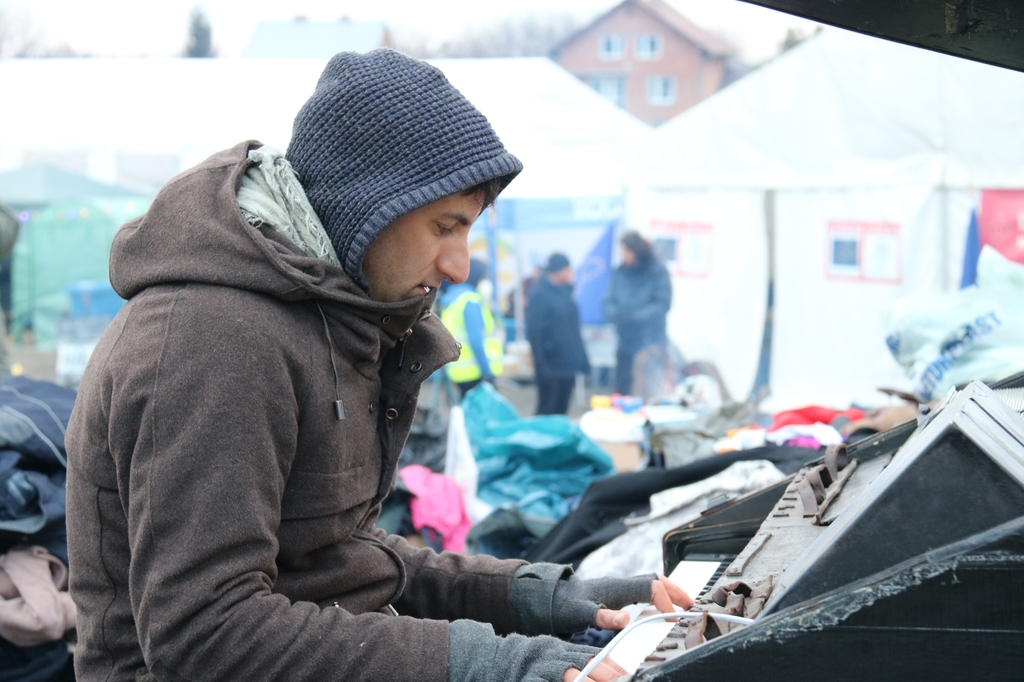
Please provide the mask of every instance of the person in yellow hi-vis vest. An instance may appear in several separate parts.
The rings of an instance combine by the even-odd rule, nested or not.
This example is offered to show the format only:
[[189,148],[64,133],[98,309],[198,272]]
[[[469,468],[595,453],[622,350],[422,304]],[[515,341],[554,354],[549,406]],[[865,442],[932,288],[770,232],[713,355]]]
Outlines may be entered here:
[[502,371],[503,348],[500,330],[486,301],[476,290],[477,284],[487,276],[487,264],[477,259],[471,259],[469,276],[464,283],[449,286],[443,294],[441,321],[461,345],[460,359],[446,365],[447,376],[459,389],[462,396],[482,381],[493,381]]

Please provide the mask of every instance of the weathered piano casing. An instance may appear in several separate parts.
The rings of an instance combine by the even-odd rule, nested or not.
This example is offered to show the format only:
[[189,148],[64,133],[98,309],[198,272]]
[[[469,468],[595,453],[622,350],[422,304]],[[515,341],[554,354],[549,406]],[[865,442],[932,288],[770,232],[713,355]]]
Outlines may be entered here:
[[[783,483],[734,501],[665,536],[666,573],[683,559],[727,558],[729,562],[698,601],[698,609],[723,612],[727,594],[731,608],[754,610],[752,626],[702,628],[695,641],[691,627],[688,649],[677,649],[643,665],[634,680],[693,680],[718,672],[761,680],[819,678],[834,680],[888,679],[897,680],[959,679],[966,676],[997,680],[1024,680],[1024,418],[991,389],[976,381],[926,417],[849,448],[850,466],[836,473],[834,457],[829,471],[817,460]],[[810,478],[818,488],[818,498],[806,501]],[[1020,374],[997,387],[1024,385]],[[679,642],[687,626],[679,625],[674,634]],[[751,587],[763,597],[752,606]]]

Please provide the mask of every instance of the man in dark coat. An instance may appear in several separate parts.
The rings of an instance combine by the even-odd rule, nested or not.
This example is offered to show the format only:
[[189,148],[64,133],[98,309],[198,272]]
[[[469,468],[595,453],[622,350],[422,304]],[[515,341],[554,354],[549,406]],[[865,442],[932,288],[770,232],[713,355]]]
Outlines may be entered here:
[[529,297],[526,314],[526,329],[533,356],[538,394],[537,414],[565,414],[577,373],[589,373],[590,367],[581,336],[578,307],[573,297],[574,272],[567,257],[559,252],[550,257],[544,273]]
[[665,320],[671,306],[672,294],[671,282],[667,270],[656,258],[649,242],[636,232],[631,231],[624,234],[621,240],[621,265],[613,272],[603,304],[606,317],[615,324],[618,337],[615,390],[620,394],[633,393],[633,361],[638,352],[652,346],[664,347],[667,343]]
[[[654,597],[690,605],[684,594],[652,576],[596,585],[571,577],[571,568],[419,549],[375,527],[383,499],[395,486],[398,457],[412,424],[421,381],[459,355],[456,342],[430,310],[441,279],[462,283],[468,275],[468,231],[481,212],[521,169],[483,117],[434,67],[389,49],[339,54],[329,62],[310,100],[297,115],[287,155],[248,140],[175,177],[160,191],[146,214],[121,228],[110,251],[111,284],[128,302],[107,329],[88,363],[68,429],[67,522],[71,593],[79,612],[75,665],[78,682],[417,680],[421,682],[568,681],[595,651],[544,634],[569,634],[593,624],[615,628],[627,615],[610,609]],[[622,674],[607,665],[592,679],[603,682]]]

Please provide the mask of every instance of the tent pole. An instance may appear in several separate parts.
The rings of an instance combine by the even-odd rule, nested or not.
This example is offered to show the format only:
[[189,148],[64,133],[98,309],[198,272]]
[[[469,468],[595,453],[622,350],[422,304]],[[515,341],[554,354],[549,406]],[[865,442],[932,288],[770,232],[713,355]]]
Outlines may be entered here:
[[767,246],[767,294],[765,318],[758,368],[754,385],[747,401],[755,406],[770,394],[770,368],[774,303],[774,294],[775,234],[776,230],[775,211],[775,205],[776,193],[774,189],[766,189],[764,196],[764,215]]
[[497,246],[497,212],[495,206],[491,205],[488,209],[487,228],[487,239],[489,266],[489,276],[492,287],[492,291],[490,304],[493,311],[499,311],[498,298],[498,269]]
[[522,245],[519,230],[515,230],[515,239],[516,253],[515,257],[516,273],[516,290],[514,311],[515,321],[515,337],[517,341],[521,340],[525,340],[525,307],[523,278],[522,255]]
[[941,253],[942,263],[941,274],[942,272],[941,291],[950,291],[950,246],[949,242],[950,238],[949,231],[949,196],[948,187],[943,185],[938,188],[940,203],[941,236],[942,242]]

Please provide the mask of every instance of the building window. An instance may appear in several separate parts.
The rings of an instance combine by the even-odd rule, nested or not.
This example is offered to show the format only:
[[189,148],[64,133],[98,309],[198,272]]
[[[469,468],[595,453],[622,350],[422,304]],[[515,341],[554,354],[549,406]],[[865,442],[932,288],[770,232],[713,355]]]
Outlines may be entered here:
[[647,99],[649,104],[653,106],[669,106],[675,103],[676,99],[676,81],[675,77],[667,76],[651,76],[647,78]]
[[641,34],[636,36],[635,41],[635,57],[639,60],[657,60],[661,58],[662,54],[662,39],[660,35],[652,34]]
[[587,84],[600,94],[603,97],[620,107],[625,107],[625,78],[620,76],[596,76],[586,79]]
[[600,36],[599,47],[599,59],[608,61],[613,60],[618,60],[622,58],[622,36],[615,34],[608,34]]

